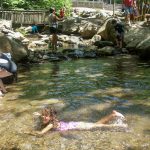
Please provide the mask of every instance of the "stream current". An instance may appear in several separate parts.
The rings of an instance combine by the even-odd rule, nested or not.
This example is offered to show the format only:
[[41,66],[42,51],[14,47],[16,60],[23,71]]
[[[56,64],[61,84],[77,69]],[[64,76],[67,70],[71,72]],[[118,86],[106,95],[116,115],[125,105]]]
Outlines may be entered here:
[[[43,64],[35,64],[28,68],[19,68],[18,82],[7,86],[8,93],[0,101],[0,149],[33,150],[146,150],[150,149],[150,70],[150,63],[140,61],[137,57],[128,55],[119,56],[95,59],[82,59],[66,61],[45,63]],[[94,122],[109,113],[114,109],[122,113],[126,117],[126,121],[129,127],[128,131],[100,130],[84,131],[50,132],[42,137],[27,134],[26,132],[30,132],[33,128],[33,112],[38,111],[46,104],[53,104],[58,112],[59,119],[66,121],[79,121]]]

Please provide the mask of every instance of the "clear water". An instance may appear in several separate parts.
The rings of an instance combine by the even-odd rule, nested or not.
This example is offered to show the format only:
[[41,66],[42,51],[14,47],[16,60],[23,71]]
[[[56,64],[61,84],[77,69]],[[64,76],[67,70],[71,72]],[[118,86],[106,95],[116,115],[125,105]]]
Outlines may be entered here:
[[[146,150],[150,149],[150,79],[150,64],[148,63],[139,61],[136,57],[127,55],[125,56],[121,56],[96,59],[83,59],[53,63],[38,64],[27,68],[21,68],[19,71],[19,82],[11,85],[7,86],[9,92],[4,98],[0,100],[0,149],[12,149],[14,148],[24,150],[136,150]],[[128,132],[110,130],[106,131],[99,130],[89,131],[78,131],[56,132],[50,132],[42,137],[26,134],[31,131],[33,127],[33,112],[40,110],[45,104],[54,104],[58,112],[59,119],[67,121],[81,121],[94,122],[103,116],[110,113],[114,108],[125,115],[129,128]]]

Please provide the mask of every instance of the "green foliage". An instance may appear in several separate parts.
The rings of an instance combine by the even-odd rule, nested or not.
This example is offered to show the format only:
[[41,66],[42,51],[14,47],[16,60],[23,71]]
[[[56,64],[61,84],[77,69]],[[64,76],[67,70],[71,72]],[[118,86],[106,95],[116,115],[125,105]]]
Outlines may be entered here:
[[15,32],[19,32],[25,36],[27,33],[24,29],[19,28],[15,30],[17,31]]
[[65,6],[67,9],[68,11],[71,8],[72,0],[2,0],[1,3],[2,1],[2,5],[4,9],[12,9],[16,8],[15,9],[17,8],[30,9],[28,10],[33,9],[38,9],[49,10],[50,7],[55,7],[57,11],[58,10],[60,9],[60,8]]

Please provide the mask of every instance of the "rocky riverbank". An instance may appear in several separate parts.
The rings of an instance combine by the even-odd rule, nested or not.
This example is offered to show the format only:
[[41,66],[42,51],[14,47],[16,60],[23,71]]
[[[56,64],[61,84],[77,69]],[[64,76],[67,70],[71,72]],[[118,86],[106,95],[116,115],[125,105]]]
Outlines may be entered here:
[[[150,38],[150,33],[149,26],[148,22],[138,22],[131,27],[124,25],[126,30],[125,33],[124,47],[122,50],[116,49],[114,44],[115,40],[115,32],[114,28],[111,23],[112,19],[113,19],[112,15],[112,11],[99,10],[94,12],[92,11],[84,11],[77,14],[73,14],[73,16],[65,19],[65,20],[59,23],[59,27],[61,27],[61,34],[58,35],[58,51],[54,53],[51,52],[49,43],[50,38],[46,29],[42,33],[35,35],[31,34],[27,34],[27,27],[22,27],[14,31],[11,28],[10,22],[5,21],[5,23],[1,23],[0,30],[1,30],[0,39],[1,46],[0,47],[0,51],[5,52],[10,52],[16,61],[20,61],[26,59],[30,62],[51,61],[57,61],[75,58],[95,58],[105,56],[110,56],[123,53],[127,53],[136,54],[145,59],[149,59],[150,47],[150,43],[148,42]],[[123,21],[124,17],[122,12],[117,9],[115,17],[118,21]]]

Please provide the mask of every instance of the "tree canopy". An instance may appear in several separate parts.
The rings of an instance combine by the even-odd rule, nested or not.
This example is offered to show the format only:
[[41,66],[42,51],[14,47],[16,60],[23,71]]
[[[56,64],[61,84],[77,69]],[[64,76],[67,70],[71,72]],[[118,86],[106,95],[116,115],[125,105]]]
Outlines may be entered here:
[[49,9],[51,7],[55,7],[56,9],[60,9],[60,8],[65,6],[66,7],[69,9],[71,7],[72,1],[70,0],[0,0],[2,8],[7,9],[12,9],[16,8],[14,9],[18,8],[21,9],[19,8],[24,9]]

